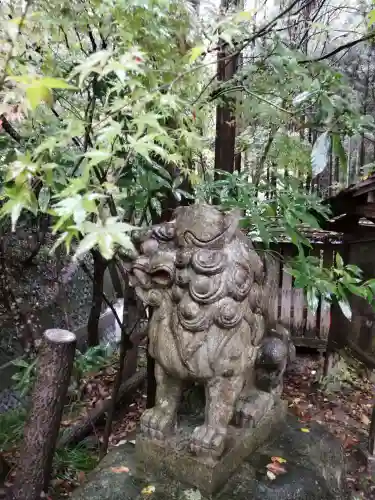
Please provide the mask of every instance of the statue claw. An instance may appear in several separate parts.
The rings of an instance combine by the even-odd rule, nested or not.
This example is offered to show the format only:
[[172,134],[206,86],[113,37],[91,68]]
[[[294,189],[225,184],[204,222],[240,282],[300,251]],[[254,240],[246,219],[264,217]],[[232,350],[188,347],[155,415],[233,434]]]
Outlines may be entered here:
[[205,424],[196,428],[191,436],[190,447],[191,452],[197,455],[208,456],[213,458],[221,456],[224,450],[226,434],[226,429],[222,428],[216,428]]
[[158,440],[162,440],[166,437],[173,432],[175,425],[175,419],[173,414],[171,414],[163,409],[155,407],[145,411],[142,415],[140,425],[141,431],[144,435],[148,436],[152,439]]

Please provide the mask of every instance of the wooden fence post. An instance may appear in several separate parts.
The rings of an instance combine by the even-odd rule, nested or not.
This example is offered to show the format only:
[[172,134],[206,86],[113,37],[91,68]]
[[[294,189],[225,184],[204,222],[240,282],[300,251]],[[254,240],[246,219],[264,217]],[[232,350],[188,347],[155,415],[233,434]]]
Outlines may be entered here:
[[373,480],[375,477],[375,401],[372,409],[371,421],[370,425],[367,445],[366,449],[360,448],[360,450],[364,459],[367,472]]
[[371,423],[369,431],[368,445],[368,449],[369,453],[374,459],[375,461],[375,402],[372,409]]
[[52,463],[65,401],[70,381],[76,346],[76,336],[67,330],[55,329],[45,331],[40,353],[38,359],[37,374],[32,399],[32,405],[25,428],[23,445],[21,449],[16,478],[12,493],[14,498],[18,500],[37,500],[48,487],[52,470]]

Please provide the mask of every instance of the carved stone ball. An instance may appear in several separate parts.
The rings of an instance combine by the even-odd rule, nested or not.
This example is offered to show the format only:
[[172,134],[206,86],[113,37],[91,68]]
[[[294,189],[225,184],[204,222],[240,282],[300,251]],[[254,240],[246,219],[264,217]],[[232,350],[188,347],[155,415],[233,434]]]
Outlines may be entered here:
[[244,300],[249,293],[252,283],[252,276],[249,269],[246,269],[242,266],[237,265],[234,270],[233,275],[233,284],[231,289],[231,293],[233,297],[237,300]]
[[285,363],[288,357],[289,349],[285,342],[280,339],[274,337],[270,337],[263,340],[258,360],[258,364],[271,367],[277,367]]

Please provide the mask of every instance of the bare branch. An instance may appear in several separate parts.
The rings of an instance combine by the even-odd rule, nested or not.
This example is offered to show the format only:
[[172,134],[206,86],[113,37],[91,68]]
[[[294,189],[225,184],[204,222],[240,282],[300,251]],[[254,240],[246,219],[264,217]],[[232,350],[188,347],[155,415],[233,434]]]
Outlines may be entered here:
[[375,35],[374,33],[369,33],[371,34],[366,35],[359,39],[349,42],[346,44],[340,46],[331,51],[316,58],[312,58],[301,60],[300,59],[299,64],[305,64],[322,61],[323,60],[328,59],[337,54],[343,51],[353,47],[368,40],[373,39]]

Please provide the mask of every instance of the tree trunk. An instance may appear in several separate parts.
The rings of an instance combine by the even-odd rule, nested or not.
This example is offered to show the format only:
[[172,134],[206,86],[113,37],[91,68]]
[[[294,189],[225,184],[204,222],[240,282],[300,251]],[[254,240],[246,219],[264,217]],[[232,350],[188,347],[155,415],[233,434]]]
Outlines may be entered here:
[[[216,126],[215,149],[215,179],[220,177],[219,171],[225,171],[231,173],[234,171],[235,150],[236,124],[235,116],[236,106],[236,99],[232,96],[224,96],[225,102],[217,104],[216,113]],[[221,47],[218,52],[217,69],[217,78],[219,83],[229,82],[237,71],[239,58],[238,54],[228,58],[229,49],[227,43],[221,39]],[[221,0],[221,10],[225,11],[231,7],[240,7],[241,0]]]
[[0,453],[0,479],[1,483],[4,483],[6,480],[11,470],[11,468],[10,466],[4,457],[2,453]]
[[143,304],[142,305],[135,295],[133,288],[129,288],[128,294],[127,308],[128,322],[129,326],[127,330],[131,334],[130,338],[134,346],[127,351],[122,375],[122,380],[125,381],[135,373],[137,369],[139,345],[147,335],[147,326],[145,326],[146,320]]
[[[371,44],[368,48],[367,63],[367,68],[365,80],[364,84],[365,86],[364,93],[362,98],[363,100],[363,106],[362,111],[363,115],[367,115],[368,102],[369,92],[370,76],[372,53],[372,49]],[[363,175],[363,167],[366,162],[366,155],[365,138],[364,134],[361,134],[361,139],[359,157],[359,176],[362,177]]]
[[103,296],[104,277],[107,265],[107,263],[98,251],[94,251],[92,252],[94,263],[94,271],[93,288],[92,305],[88,321],[88,328],[87,326],[88,336],[87,340],[89,348],[100,344],[99,334],[99,322],[101,311]]
[[21,450],[16,479],[13,491],[14,498],[21,500],[38,500],[43,492],[47,490],[52,470],[52,463],[65,401],[69,385],[76,347],[76,338],[74,334],[66,330],[52,329],[44,332],[44,338],[38,362],[37,376],[33,393],[32,406],[25,429],[23,445]]
[[156,394],[156,389],[155,366],[155,361],[152,357],[147,350],[147,399],[146,408],[152,408],[155,406]]
[[[108,413],[103,438],[102,445],[100,449],[100,461],[107,453],[109,440],[112,429],[112,424],[115,412],[116,403],[123,376],[126,354],[134,346],[130,338],[132,332],[130,330],[129,304],[130,286],[128,276],[124,284],[124,304],[122,322],[121,339],[119,359],[119,367],[114,382],[111,400],[111,404]],[[137,323],[133,327],[135,330]]]
[[128,324],[127,330],[129,333],[131,341],[133,345],[126,354],[122,376],[122,380],[126,381],[130,377],[134,375],[137,369],[138,355],[138,346],[147,335],[147,326],[145,326],[146,318],[146,310],[144,306],[138,298],[133,287],[129,286],[128,276],[121,262],[117,260],[117,269],[124,285],[123,293],[124,297],[124,306],[122,322]]
[[51,216],[43,214],[39,216],[39,224],[38,230],[36,235],[36,239],[34,247],[31,252],[31,253],[21,264],[26,267],[32,265],[36,256],[37,256],[45,242],[47,233],[50,225]]
[[119,277],[116,266],[115,261],[111,261],[108,265],[108,269],[111,279],[114,291],[117,299],[119,299],[123,297],[123,289],[120,277]]

